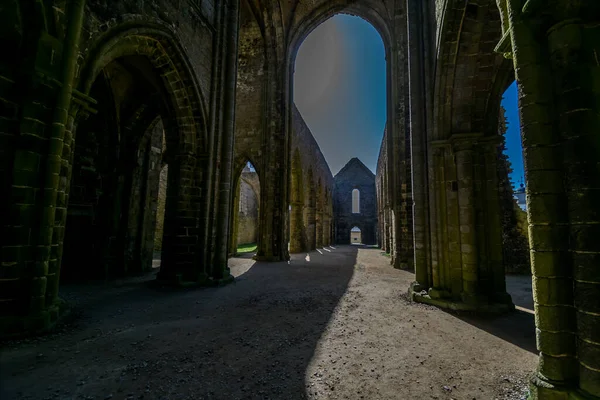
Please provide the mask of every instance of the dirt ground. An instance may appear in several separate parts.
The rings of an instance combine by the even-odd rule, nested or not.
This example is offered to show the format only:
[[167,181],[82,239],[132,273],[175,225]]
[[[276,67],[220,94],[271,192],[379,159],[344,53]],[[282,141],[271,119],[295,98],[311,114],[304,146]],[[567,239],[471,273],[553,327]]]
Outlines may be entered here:
[[503,317],[487,318],[451,314],[435,308],[407,302],[406,292],[414,274],[390,268],[388,259],[378,249],[347,246],[294,256],[290,263],[257,263],[248,258],[231,259],[230,264],[237,282],[222,288],[186,290],[160,289],[148,284],[153,275],[109,284],[64,285],[61,289],[61,296],[76,305],[76,318],[56,333],[42,338],[3,343],[0,362],[0,395],[1,399],[305,399],[523,399],[529,376],[537,365],[529,278],[509,277],[508,284],[520,309]]

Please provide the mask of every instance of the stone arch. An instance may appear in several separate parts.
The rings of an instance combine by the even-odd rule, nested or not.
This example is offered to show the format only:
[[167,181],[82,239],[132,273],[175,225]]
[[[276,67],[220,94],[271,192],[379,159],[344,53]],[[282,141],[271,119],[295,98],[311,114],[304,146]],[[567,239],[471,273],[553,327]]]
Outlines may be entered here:
[[315,244],[316,248],[323,247],[323,221],[324,217],[323,212],[324,200],[323,196],[324,192],[323,182],[319,176],[317,183],[316,188],[315,226]]
[[[460,3],[452,1],[446,3],[441,24],[437,58],[433,104],[433,130],[428,140],[428,161],[430,173],[430,228],[431,251],[428,261],[416,269],[417,282],[424,281],[433,295],[464,304],[468,307],[510,309],[515,306],[506,291],[501,242],[500,200],[498,192],[498,146],[500,142],[497,128],[500,90],[505,84],[511,72],[510,63],[494,50],[502,37],[500,13],[494,0],[481,2],[468,1]],[[395,209],[392,218],[399,217]],[[461,270],[461,275],[451,272]]]
[[[260,180],[262,180],[261,168],[255,161],[257,157],[248,153],[240,154],[236,159],[233,164],[233,176],[235,177],[240,175],[245,166],[249,163],[253,166]],[[236,184],[235,180],[233,183]]]
[[323,246],[328,246],[332,244],[332,238],[333,214],[333,204],[331,190],[326,187],[324,197],[324,215],[323,242]]
[[[253,162],[251,158],[246,155],[242,155],[233,163],[232,180],[232,188],[233,186],[232,196],[233,200],[231,206],[229,229],[230,234],[228,256],[235,256],[237,253],[238,245],[241,244],[251,243],[246,240],[242,240],[242,243],[239,242],[240,234],[239,226],[240,222],[240,202],[242,198],[242,186],[245,191],[248,185],[254,195],[257,207],[257,213],[256,220],[252,223],[255,227],[255,234],[257,247],[260,243],[262,234],[261,227],[261,195],[261,176],[259,170]],[[256,180],[252,177],[244,178],[244,169],[249,162],[255,170]],[[243,237],[249,237],[245,233]],[[253,222],[244,220],[245,222]]]
[[335,1],[333,2],[324,2],[313,9],[296,24],[292,30],[289,42],[287,59],[289,65],[293,67],[298,50],[303,42],[314,29],[327,20],[337,14],[346,14],[360,17],[371,24],[378,32],[383,41],[386,54],[386,59],[389,59],[389,53],[391,48],[392,36],[388,21],[376,8],[366,2],[343,2]]
[[170,109],[169,113],[175,117],[175,122],[180,136],[179,151],[191,154],[207,152],[208,139],[207,124],[207,113],[204,100],[198,83],[184,50],[179,44],[177,36],[167,28],[157,24],[140,25],[127,23],[120,26],[116,26],[101,36],[84,55],[77,87],[83,94],[88,95],[92,85],[100,72],[104,68],[112,61],[123,57],[136,55],[146,57],[158,73],[169,98],[166,104]]
[[433,140],[445,140],[453,134],[473,133],[492,134],[496,131],[497,113],[497,96],[512,70],[511,62],[496,52],[495,48],[502,36],[502,30],[500,14],[495,1],[489,0],[482,2],[467,1],[463,2],[448,2],[442,19],[438,44],[436,80],[434,102],[434,125]]
[[[202,214],[207,212],[205,205],[208,197],[200,192],[207,190],[209,152],[208,145],[207,116],[197,80],[189,61],[176,36],[167,28],[158,24],[141,24],[127,22],[110,29],[99,37],[82,56],[81,72],[77,86],[90,103],[95,101],[87,96],[102,71],[117,62],[124,62],[135,68],[139,67],[140,79],[162,94],[156,98],[159,105],[158,112],[166,133],[166,157],[170,165],[167,180],[173,184],[168,185],[162,262],[158,279],[173,282],[183,279],[195,282],[199,276],[194,270],[195,261],[206,255],[188,250],[202,241],[207,231],[200,223],[205,220]],[[76,102],[73,112],[73,134],[80,120]],[[184,231],[189,249],[179,245]],[[179,273],[182,269],[186,270],[185,277]]]

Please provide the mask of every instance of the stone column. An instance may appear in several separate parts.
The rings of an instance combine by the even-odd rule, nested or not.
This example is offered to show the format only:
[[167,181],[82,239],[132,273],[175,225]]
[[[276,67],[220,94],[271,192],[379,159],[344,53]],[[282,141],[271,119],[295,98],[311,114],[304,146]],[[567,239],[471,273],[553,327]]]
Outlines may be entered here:
[[[192,185],[196,158],[190,154],[175,154],[166,159],[169,166],[167,191],[165,211],[161,266],[156,278],[164,284],[183,286],[208,284],[209,271],[205,270],[204,266],[196,264],[197,235],[194,235],[197,223],[197,210],[193,209],[189,193],[189,187],[183,185],[183,181]],[[227,219],[227,224],[231,223]]]
[[388,254],[391,254],[392,241],[391,236],[391,211],[389,205],[386,205],[384,213],[385,213],[385,222],[386,250]]
[[316,235],[316,214],[314,206],[309,205],[307,208],[307,230],[306,234],[307,238],[307,251],[314,250],[316,245],[315,239]]
[[[561,1],[549,3],[529,2],[523,7],[519,0],[501,2],[501,8],[506,7],[506,25],[520,91],[520,110],[522,118],[522,135],[527,181],[528,216],[535,305],[537,346],[540,353],[539,367],[531,386],[533,399],[583,399],[600,398],[600,277],[598,265],[600,258],[598,205],[600,201],[600,184],[598,134],[600,124],[598,99],[600,75],[597,46],[600,41],[600,3]],[[501,42],[499,48],[507,47]]]
[[[52,61],[51,56],[56,55],[54,41],[40,39],[41,29],[36,32],[28,31],[22,44],[31,56],[24,66],[27,70],[26,76],[19,76],[21,86],[15,85],[10,91],[26,89],[9,103],[14,109],[7,108],[16,118],[7,125],[1,124],[6,136],[12,136],[11,144],[14,150],[12,164],[6,173],[11,179],[6,182],[7,193],[2,193],[2,197],[7,197],[9,209],[2,213],[2,242],[0,270],[0,336],[38,332],[51,328],[57,320],[61,303],[58,298],[61,254],[62,248],[61,244],[64,227],[61,223],[66,217],[66,176],[65,143],[73,124],[72,104],[73,86],[76,70],[78,49],[85,7],[85,0],[76,0],[69,3],[66,11],[68,24],[65,38],[62,42],[62,56]],[[10,77],[6,77],[3,89],[11,87],[15,82]],[[40,14],[30,18],[43,18]],[[62,40],[54,37],[57,44]]]
[[316,224],[315,244],[316,248],[322,248],[323,246],[323,211],[320,209],[318,209],[316,215]]
[[219,197],[217,208],[217,233],[215,243],[215,252],[214,263],[210,267],[210,279],[215,283],[229,282],[233,280],[228,267],[228,249],[231,204],[233,196],[233,191],[231,186],[232,178],[234,142],[235,138],[235,111],[239,25],[239,2],[226,2],[224,38],[223,43],[225,47],[224,68],[223,103],[222,126],[222,146],[220,152]]
[[505,271],[503,259],[502,225],[501,216],[500,191],[498,175],[498,148],[501,142],[501,137],[498,135],[492,135],[482,142],[482,153],[484,164],[482,167],[483,176],[482,195],[483,196],[482,205],[484,211],[483,222],[485,226],[486,238],[486,250],[488,267],[486,271],[486,279],[490,281],[486,286],[490,288],[489,293],[493,301],[501,303],[511,302],[511,299],[507,297],[506,286]]
[[235,256],[237,253],[238,242],[239,224],[239,206],[240,200],[241,182],[242,180],[240,176],[236,178],[237,183],[235,187],[233,200],[232,205],[231,222],[230,233],[230,238],[229,251],[228,249],[229,256]]
[[304,232],[302,213],[303,212],[302,207],[303,205],[300,199],[295,199],[291,204],[290,227],[290,253],[297,253],[305,251],[305,246],[303,242]]
[[462,300],[467,303],[476,303],[478,294],[478,275],[477,240],[475,226],[475,202],[474,187],[473,164],[473,144],[468,138],[455,143],[455,152],[458,182],[459,221],[461,261],[462,267],[463,285]]
[[429,201],[428,154],[428,130],[427,121],[433,118],[427,115],[433,102],[427,97],[427,79],[434,74],[423,73],[423,71],[430,72],[427,58],[428,44],[426,40],[429,26],[427,19],[428,14],[423,12],[423,8],[427,7],[428,2],[416,0],[407,0],[408,26],[408,53],[410,120],[410,126],[412,199],[414,255],[415,281],[411,286],[416,292],[430,285],[429,271],[431,266],[429,242],[431,236],[430,231],[432,224],[429,215],[430,205]]
[[325,247],[329,245],[330,225],[329,215],[325,212],[323,214],[323,233],[322,246]]
[[430,167],[431,202],[430,217],[435,223],[431,229],[432,239],[430,243],[431,255],[431,265],[427,273],[427,285],[413,286],[412,295],[414,300],[456,310],[468,310],[484,312],[501,312],[514,308],[510,296],[506,293],[502,259],[498,185],[496,173],[497,137],[495,132],[488,136],[478,133],[453,134],[449,139],[430,142]]

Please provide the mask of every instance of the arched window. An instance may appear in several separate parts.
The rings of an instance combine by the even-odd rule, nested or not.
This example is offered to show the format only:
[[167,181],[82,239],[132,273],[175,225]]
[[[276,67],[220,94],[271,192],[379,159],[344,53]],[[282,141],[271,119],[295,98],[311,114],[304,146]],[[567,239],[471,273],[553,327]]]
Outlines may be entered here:
[[352,213],[360,213],[360,193],[358,189],[353,189],[352,194]]

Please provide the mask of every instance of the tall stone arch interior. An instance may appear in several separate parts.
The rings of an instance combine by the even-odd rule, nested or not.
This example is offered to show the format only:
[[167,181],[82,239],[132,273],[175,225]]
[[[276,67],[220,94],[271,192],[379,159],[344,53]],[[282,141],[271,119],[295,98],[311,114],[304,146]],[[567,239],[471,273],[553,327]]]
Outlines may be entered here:
[[[592,0],[311,0],[183,0],[179,1],[5,0],[0,6],[0,31],[6,56],[0,60],[0,335],[4,351],[0,364],[0,397],[17,399],[58,397],[143,398],[486,398],[561,400],[600,399],[599,139],[600,117],[600,3]],[[321,24],[339,13],[360,17],[376,29],[385,47],[387,121],[373,172],[356,156],[333,175],[310,120],[294,103],[295,62],[302,42]],[[522,154],[523,182],[514,182],[511,160],[515,145]],[[504,95],[517,85],[510,112]]]

